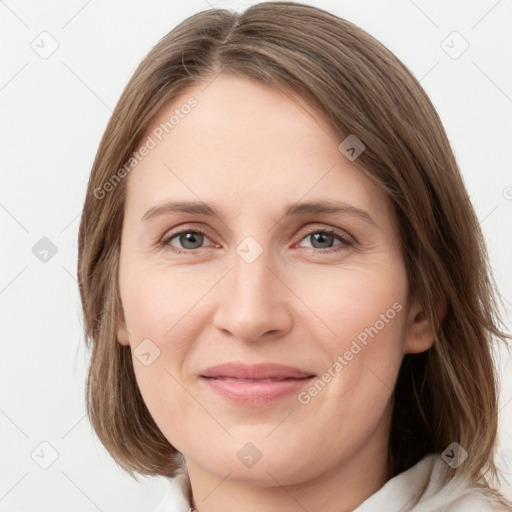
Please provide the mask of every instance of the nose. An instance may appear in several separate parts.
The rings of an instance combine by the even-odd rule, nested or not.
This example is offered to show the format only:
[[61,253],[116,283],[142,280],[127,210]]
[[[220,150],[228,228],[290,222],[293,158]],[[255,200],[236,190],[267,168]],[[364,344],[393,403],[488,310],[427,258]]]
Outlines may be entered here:
[[293,294],[286,285],[275,264],[264,250],[261,255],[254,261],[250,263],[246,261],[235,252],[231,271],[224,278],[215,291],[217,298],[217,307],[213,321],[214,326],[225,334],[244,342],[253,342],[272,339],[284,336],[292,328],[292,316],[289,306]]

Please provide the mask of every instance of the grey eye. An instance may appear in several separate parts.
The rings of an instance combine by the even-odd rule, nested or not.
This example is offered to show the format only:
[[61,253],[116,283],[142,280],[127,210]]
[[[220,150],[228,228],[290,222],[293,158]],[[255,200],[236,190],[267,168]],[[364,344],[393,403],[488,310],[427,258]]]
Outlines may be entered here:
[[[167,243],[172,246],[183,249],[187,249],[191,250],[198,249],[202,247],[205,239],[208,240],[208,237],[202,233],[197,231],[184,231],[174,234],[172,237],[168,239]],[[180,245],[176,245],[173,241],[178,240]]]

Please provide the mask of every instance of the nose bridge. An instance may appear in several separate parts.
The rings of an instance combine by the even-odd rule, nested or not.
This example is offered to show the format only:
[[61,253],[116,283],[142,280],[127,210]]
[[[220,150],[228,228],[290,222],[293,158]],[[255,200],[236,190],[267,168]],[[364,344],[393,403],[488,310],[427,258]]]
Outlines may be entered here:
[[268,307],[268,303],[277,298],[275,287],[272,282],[275,278],[271,269],[272,265],[270,250],[265,248],[252,237],[247,238],[237,246],[233,264],[233,273],[232,277],[233,281],[232,294],[238,305],[251,309],[256,308],[260,308],[264,309]]

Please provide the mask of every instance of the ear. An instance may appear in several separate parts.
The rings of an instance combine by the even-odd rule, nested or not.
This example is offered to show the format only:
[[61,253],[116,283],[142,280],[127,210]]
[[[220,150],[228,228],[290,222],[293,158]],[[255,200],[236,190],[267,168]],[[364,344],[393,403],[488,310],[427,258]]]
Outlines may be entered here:
[[124,346],[130,346],[129,338],[129,334],[124,317],[124,315],[121,310],[118,315],[117,328],[117,339],[120,344]]
[[[429,349],[433,344],[436,332],[422,306],[418,300],[413,300],[408,312],[407,325],[407,330],[405,338],[404,350],[404,354],[412,353],[420,353]],[[440,308],[438,310],[438,318],[442,319],[445,315],[445,311]]]

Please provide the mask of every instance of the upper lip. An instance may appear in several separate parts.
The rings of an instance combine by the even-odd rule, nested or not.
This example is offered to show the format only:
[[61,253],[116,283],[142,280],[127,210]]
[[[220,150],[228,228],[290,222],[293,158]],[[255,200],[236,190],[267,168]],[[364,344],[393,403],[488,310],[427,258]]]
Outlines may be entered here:
[[282,380],[288,378],[300,379],[315,376],[312,372],[305,371],[298,368],[285,365],[270,363],[265,363],[250,365],[239,363],[225,363],[208,368],[200,375],[204,377],[215,378],[227,378],[259,380],[269,379],[274,380]]

